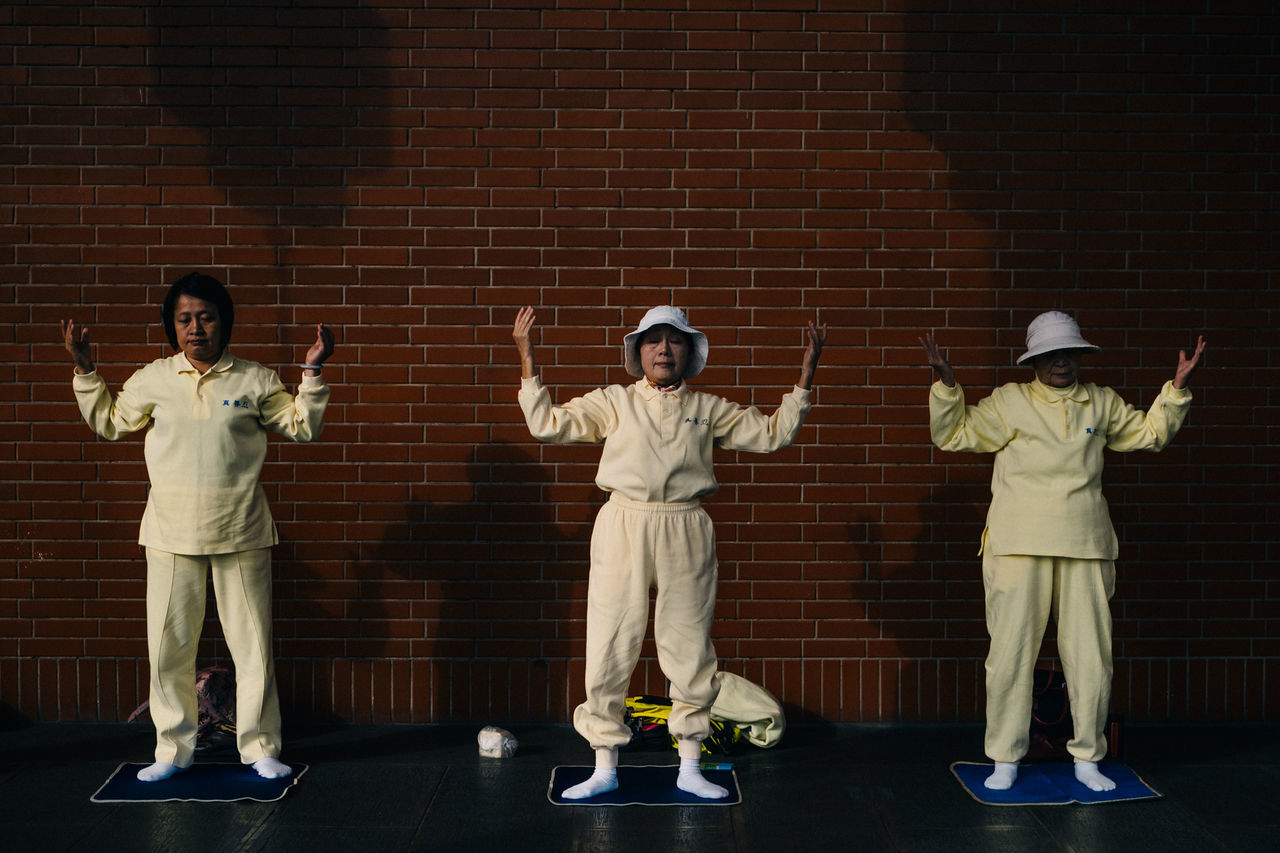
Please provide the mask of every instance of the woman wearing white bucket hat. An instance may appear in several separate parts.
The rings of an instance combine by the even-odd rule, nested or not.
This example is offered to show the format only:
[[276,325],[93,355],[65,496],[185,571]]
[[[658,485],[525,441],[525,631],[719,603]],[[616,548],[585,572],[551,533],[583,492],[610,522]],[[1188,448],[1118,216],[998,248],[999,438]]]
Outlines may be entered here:
[[711,466],[714,447],[765,453],[791,444],[810,407],[809,390],[826,336],[826,327],[809,324],[800,380],[771,417],[714,395],[693,391],[684,382],[704,369],[708,351],[706,336],[690,326],[683,312],[669,305],[652,308],[624,341],[623,363],[637,383],[607,386],[556,407],[537,377],[531,335],[535,318],[531,306],[519,311],[513,329],[522,367],[521,406],[533,437],[553,443],[604,443],[595,483],[611,496],[596,518],[592,536],[587,618],[586,701],[575,710],[574,726],[596,752],[595,772],[589,779],[562,792],[565,799],[586,799],[616,789],[617,750],[632,739],[622,717],[626,688],[637,662],[646,627],[650,586],[657,588],[654,629],[659,665],[671,683],[672,708],[668,728],[677,741],[681,764],[676,786],[703,798],[722,799],[728,792],[700,775],[701,742],[709,735],[709,710],[716,697],[716,655],[710,639],[717,575],[714,533],[699,500],[718,490]]
[[999,790],[1011,788],[1028,747],[1034,665],[1051,610],[1056,619],[1058,651],[1064,667],[1075,735],[1068,743],[1078,781],[1098,792],[1116,786],[1096,765],[1108,753],[1104,730],[1110,702],[1112,664],[1110,598],[1114,589],[1117,542],[1101,487],[1104,449],[1160,451],[1180,429],[1192,397],[1185,385],[1206,347],[1201,336],[1190,359],[1181,350],[1175,373],[1146,413],[1133,409],[1113,389],[1076,381],[1082,353],[1100,349],[1083,338],[1074,319],[1060,311],[1039,314],[1027,328],[1026,349],[1016,363],[1031,362],[1036,376],[1031,382],[1005,384],[975,406],[967,406],[952,370],[930,333],[919,339],[938,378],[930,392],[930,425],[933,442],[942,450],[995,452],[991,500],[981,546],[990,649],[986,662],[987,725],[984,750],[996,767],[984,785]]

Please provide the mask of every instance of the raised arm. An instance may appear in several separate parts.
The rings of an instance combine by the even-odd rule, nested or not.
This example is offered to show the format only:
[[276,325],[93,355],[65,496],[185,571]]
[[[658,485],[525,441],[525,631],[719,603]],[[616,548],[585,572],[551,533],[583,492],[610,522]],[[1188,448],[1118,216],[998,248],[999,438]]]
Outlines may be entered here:
[[939,347],[932,333],[925,333],[923,337],[918,338],[925,352],[929,364],[937,374],[939,379],[948,387],[955,387],[954,372]]
[[827,335],[827,326],[824,324],[820,326],[816,325],[814,321],[809,321],[807,331],[807,345],[802,362],[801,375],[796,386],[806,389],[811,389],[812,381]]
[[522,379],[528,379],[536,376],[536,366],[534,356],[534,348],[531,333],[534,326],[535,316],[532,306],[525,306],[518,313],[514,323],[512,335],[518,351],[521,364],[521,373]]
[[316,324],[317,334],[316,340],[309,350],[303,365],[304,375],[315,376],[320,375],[320,368],[323,364],[332,354],[334,350],[334,334],[323,324]]
[[89,330],[87,326],[79,327],[74,320],[62,320],[61,327],[65,347],[73,359],[77,373],[85,374],[94,372],[95,366],[91,356],[89,341]]
[[1179,389],[1184,388],[1190,376],[1198,366],[1206,346],[1205,338],[1201,334],[1197,339],[1196,347],[1191,358],[1187,358],[1185,350],[1180,350],[1178,363],[1173,381],[1173,387]]
[[74,361],[76,375],[72,383],[78,406],[85,421],[95,433],[109,440],[116,440],[122,436],[144,428],[151,422],[152,405],[140,398],[133,385],[133,379],[126,383],[117,397],[112,394],[102,376],[98,374],[91,356],[88,327],[79,326],[72,320],[61,320],[60,324],[65,346]]

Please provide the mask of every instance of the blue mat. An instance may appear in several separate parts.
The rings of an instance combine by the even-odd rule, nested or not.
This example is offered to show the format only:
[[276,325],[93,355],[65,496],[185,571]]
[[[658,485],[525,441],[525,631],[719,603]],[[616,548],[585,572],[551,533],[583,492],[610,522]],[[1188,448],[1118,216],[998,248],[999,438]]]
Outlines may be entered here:
[[704,799],[676,788],[677,765],[660,766],[621,766],[617,768],[619,789],[587,799],[569,800],[560,796],[564,790],[589,778],[595,768],[587,766],[559,766],[553,769],[547,797],[553,804],[573,806],[618,806],[635,805],[658,806],[725,806],[741,804],[741,796],[734,770],[702,770],[704,778],[729,790],[729,795],[721,799]]
[[151,763],[122,763],[91,798],[94,803],[145,802],[229,802],[243,800],[270,802],[281,799],[308,769],[306,764],[292,764],[292,775],[279,779],[264,779],[249,765],[237,763],[198,763],[166,779],[154,782],[141,782],[136,777],[137,772]]
[[982,804],[1012,806],[1037,805],[1096,804],[1162,798],[1162,794],[1158,793],[1126,766],[1116,762],[1100,762],[1099,771],[1118,784],[1112,791],[1095,792],[1075,779],[1073,762],[1063,762],[1039,764],[1024,764],[1019,767],[1017,779],[1011,789],[1003,791],[987,789],[982,784],[995,768],[991,763],[957,762],[951,765],[952,772],[971,796]]

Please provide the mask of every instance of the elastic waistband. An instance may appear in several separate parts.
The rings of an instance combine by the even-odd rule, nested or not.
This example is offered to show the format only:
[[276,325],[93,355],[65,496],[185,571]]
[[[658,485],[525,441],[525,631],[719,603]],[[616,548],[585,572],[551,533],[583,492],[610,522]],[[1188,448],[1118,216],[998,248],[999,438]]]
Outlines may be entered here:
[[609,502],[618,504],[622,508],[636,511],[652,513],[670,513],[685,512],[700,508],[701,502],[697,500],[682,502],[653,502],[639,501],[628,498],[615,491],[610,493]]

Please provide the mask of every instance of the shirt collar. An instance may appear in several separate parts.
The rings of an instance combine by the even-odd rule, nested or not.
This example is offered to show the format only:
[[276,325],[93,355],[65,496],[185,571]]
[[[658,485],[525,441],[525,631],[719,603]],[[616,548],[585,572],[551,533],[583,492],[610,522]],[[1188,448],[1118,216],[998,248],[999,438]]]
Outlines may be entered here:
[[691,392],[687,384],[682,381],[678,388],[669,392],[663,392],[651,385],[646,378],[642,377],[633,386],[640,397],[647,402],[652,400],[664,394],[674,396],[683,404]]
[[[179,351],[173,359],[173,365],[176,373],[199,373],[198,369],[191,365],[183,352]],[[219,360],[211,369],[211,372],[225,372],[231,368],[235,362],[235,358],[225,348]]]
[[1067,399],[1080,404],[1088,403],[1091,397],[1086,387],[1078,382],[1067,388],[1059,389],[1048,386],[1041,382],[1038,378],[1033,378],[1031,383],[1033,396],[1038,400],[1045,403],[1054,404]]

